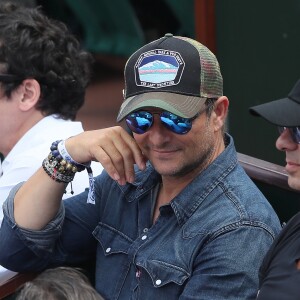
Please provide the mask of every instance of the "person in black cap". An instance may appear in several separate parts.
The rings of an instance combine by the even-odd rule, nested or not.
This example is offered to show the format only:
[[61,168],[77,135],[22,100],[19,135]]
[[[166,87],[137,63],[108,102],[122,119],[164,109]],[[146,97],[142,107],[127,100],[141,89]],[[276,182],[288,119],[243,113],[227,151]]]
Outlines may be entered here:
[[[300,289],[299,285],[300,279],[300,213],[297,213],[284,227],[280,234],[274,242],[264,260],[260,270],[260,290],[257,299],[262,300],[283,300],[295,300],[300,298]],[[262,117],[271,123],[277,126],[280,134],[276,142],[277,149],[286,153],[286,170],[288,173],[288,185],[294,189],[300,190],[300,79],[286,98],[280,99],[256,106],[250,108],[250,111],[253,115]]]
[[[258,269],[264,256],[281,227],[277,215],[265,198],[239,165],[232,137],[224,131],[229,102],[227,97],[223,95],[223,82],[217,58],[205,46],[192,39],[169,34],[138,49],[128,60],[125,67],[125,80],[124,99],[117,117],[118,121],[125,120],[134,137],[120,126],[84,133],[52,144],[49,156],[44,160],[42,168],[23,185],[17,185],[4,205],[4,219],[0,234],[0,262],[11,269],[20,271],[39,270],[53,265],[81,263],[96,254],[95,269],[96,290],[106,299],[212,299],[255,299],[258,287]],[[90,160],[100,161],[106,170],[91,183],[90,191],[65,201],[60,201],[64,186],[72,180],[77,170],[82,170]],[[65,168],[66,161],[71,165],[70,169]]]

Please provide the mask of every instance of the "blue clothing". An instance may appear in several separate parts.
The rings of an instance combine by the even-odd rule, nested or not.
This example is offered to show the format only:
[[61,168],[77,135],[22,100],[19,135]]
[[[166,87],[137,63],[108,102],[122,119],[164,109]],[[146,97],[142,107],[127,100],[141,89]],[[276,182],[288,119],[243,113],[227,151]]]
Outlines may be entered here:
[[207,300],[230,299],[255,299],[258,288],[258,270],[263,258],[281,227],[276,214],[268,202],[246,174],[237,161],[236,151],[231,137],[226,134],[227,148],[176,197],[167,205],[162,206],[157,221],[152,225],[152,210],[155,199],[155,189],[162,178],[149,164],[145,171],[136,171],[136,183],[120,186],[108,176],[105,170],[95,181],[96,205],[86,203],[87,192],[64,201],[56,218],[41,231],[30,231],[20,228],[15,224],[13,216],[13,198],[18,186],[14,189],[4,206],[4,219],[0,233],[0,264],[10,269],[18,271],[40,270],[50,266],[65,264],[78,264],[96,254],[96,288],[105,299],[152,299],[203,299]]

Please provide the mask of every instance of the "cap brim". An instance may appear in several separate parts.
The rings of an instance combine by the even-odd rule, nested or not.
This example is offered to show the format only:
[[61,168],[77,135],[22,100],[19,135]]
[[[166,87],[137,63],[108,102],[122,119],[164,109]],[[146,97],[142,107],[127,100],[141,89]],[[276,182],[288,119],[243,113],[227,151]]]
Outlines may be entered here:
[[289,98],[284,98],[277,100],[273,101],[256,106],[249,108],[250,113],[255,116],[260,116],[271,123],[278,126],[291,127],[300,126],[300,104],[294,101]]
[[131,97],[127,99],[123,102],[117,117],[117,122],[122,121],[127,115],[136,110],[147,107],[154,107],[162,109],[168,111],[177,115],[181,117],[187,118],[191,118],[195,116],[198,112],[202,110],[206,100],[206,98],[185,95],[173,93],[163,92],[148,92]]

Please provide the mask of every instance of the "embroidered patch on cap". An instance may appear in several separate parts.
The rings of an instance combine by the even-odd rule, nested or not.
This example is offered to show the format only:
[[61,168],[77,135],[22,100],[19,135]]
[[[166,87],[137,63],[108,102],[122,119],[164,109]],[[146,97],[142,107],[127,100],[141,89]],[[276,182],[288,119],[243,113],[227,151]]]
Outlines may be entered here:
[[181,56],[178,52],[161,49],[156,49],[141,54],[135,65],[135,70],[136,86],[142,86],[156,89],[161,87],[168,86],[177,85],[180,81],[184,68],[185,64]]

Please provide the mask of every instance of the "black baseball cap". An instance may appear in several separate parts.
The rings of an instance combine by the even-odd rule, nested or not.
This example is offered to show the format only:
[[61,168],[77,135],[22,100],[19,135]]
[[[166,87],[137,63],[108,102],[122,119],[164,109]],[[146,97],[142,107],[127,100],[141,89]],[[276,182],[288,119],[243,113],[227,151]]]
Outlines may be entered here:
[[276,100],[269,102],[256,106],[251,107],[249,110],[252,115],[256,116],[260,116],[271,123],[278,126],[289,127],[293,127],[300,126],[300,81],[299,79],[286,98]]
[[118,113],[117,120],[119,122],[132,112],[143,107],[155,107],[163,109],[185,118],[192,118],[200,111],[204,105],[207,98],[218,98],[223,95],[223,81],[218,61],[213,53],[206,47],[195,40],[189,38],[167,34],[163,37],[145,45],[135,52],[128,60],[125,66],[124,75],[125,79],[124,100]]

